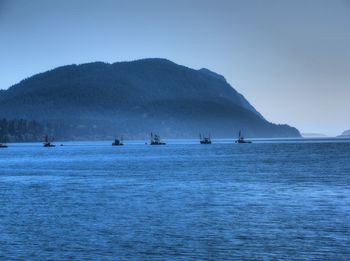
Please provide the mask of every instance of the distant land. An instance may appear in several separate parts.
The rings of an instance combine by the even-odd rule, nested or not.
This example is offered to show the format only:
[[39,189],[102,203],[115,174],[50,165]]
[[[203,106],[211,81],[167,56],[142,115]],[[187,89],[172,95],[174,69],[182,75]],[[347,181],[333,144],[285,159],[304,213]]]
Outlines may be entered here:
[[301,133],[301,136],[305,138],[318,138],[327,137],[327,135],[319,133]]
[[168,60],[155,58],[109,64],[101,62],[64,66],[42,73],[37,74],[22,81],[6,90],[0,91],[0,117],[9,120],[18,120],[33,121],[41,126],[41,130],[49,130],[58,139],[98,139],[109,138],[115,135],[122,135],[126,138],[145,138],[152,131],[158,133],[164,138],[195,138],[201,133],[211,134],[215,138],[236,137],[241,129],[246,137],[301,137],[297,129],[290,126],[270,123],[239,93],[229,85],[223,76],[206,69],[195,70],[174,63]]
[[337,137],[346,137],[350,138],[350,130],[346,130],[348,131],[345,131],[340,135]]

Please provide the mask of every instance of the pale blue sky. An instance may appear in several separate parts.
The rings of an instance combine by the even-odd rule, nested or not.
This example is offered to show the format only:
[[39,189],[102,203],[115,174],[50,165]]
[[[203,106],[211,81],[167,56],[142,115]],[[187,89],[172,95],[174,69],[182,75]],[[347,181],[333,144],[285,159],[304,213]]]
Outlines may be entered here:
[[113,62],[151,57],[161,57],[197,69],[205,67],[221,74],[259,110],[270,122],[291,124],[303,132],[317,132],[335,135],[350,127],[350,0],[292,0],[288,1],[272,0],[162,0],[88,1],[0,0],[0,88],[4,89],[26,77],[61,65],[97,61]]

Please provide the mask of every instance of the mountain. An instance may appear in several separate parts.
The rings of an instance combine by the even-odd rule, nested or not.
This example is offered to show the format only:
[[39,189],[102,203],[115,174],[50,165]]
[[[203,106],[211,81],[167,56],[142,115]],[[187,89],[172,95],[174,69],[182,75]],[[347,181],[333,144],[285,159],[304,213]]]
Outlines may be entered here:
[[350,137],[350,130],[346,130],[348,131],[345,131],[340,135],[337,137]]
[[210,133],[214,137],[235,137],[240,129],[248,137],[300,137],[299,131],[287,125],[278,125],[268,122],[244,97],[228,84],[224,77],[207,69],[194,70],[174,63],[165,59],[145,59],[129,62],[120,62],[111,64],[100,62],[63,66],[28,78],[0,93],[0,118],[34,120],[47,123],[67,125],[78,130],[74,135],[80,135],[82,139],[88,132],[90,137],[94,132],[99,138],[121,134],[131,138],[143,138],[151,131],[159,133],[162,137],[197,137],[200,132]]

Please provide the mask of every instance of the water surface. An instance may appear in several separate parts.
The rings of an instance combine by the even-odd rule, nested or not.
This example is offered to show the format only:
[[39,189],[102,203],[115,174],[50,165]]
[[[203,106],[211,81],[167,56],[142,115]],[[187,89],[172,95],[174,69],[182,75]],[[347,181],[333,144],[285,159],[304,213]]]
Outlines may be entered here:
[[221,260],[246,259],[273,260],[277,259],[300,260],[350,260],[350,143],[346,140],[308,140],[264,141],[241,145],[224,140],[211,145],[200,145],[193,141],[172,141],[166,146],[148,146],[140,142],[127,142],[125,147],[112,147],[109,142],[69,142],[54,148],[44,148],[39,144],[14,144],[6,149],[0,149],[0,259],[41,260],[45,259],[104,260],[192,260]]

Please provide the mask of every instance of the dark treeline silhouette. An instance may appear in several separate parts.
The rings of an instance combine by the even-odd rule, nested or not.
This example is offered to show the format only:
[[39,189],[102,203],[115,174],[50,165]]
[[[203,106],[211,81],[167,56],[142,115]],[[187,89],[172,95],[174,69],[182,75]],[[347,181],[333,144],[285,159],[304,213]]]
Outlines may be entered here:
[[[54,121],[50,122],[20,119],[12,119],[0,118],[0,143],[11,142],[32,142],[43,141],[45,136],[47,135],[57,140],[90,140],[113,139],[116,133],[122,133],[118,127],[118,131],[111,131],[106,126],[99,122],[85,123],[74,122]],[[127,138],[132,138],[132,135],[126,135]],[[145,134],[138,133],[139,137],[140,136]]]
[[21,119],[17,120],[13,120],[1,119],[0,122],[0,142],[13,141],[19,142],[30,141],[37,141],[41,139],[43,134],[47,129],[41,124],[35,121],[30,121]]

